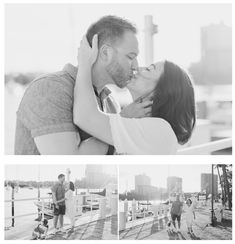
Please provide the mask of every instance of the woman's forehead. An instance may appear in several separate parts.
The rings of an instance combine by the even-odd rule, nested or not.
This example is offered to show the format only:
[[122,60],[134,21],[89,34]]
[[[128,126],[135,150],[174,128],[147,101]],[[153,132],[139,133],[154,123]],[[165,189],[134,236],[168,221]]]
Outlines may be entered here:
[[164,66],[164,61],[161,61],[154,63],[149,66],[150,69],[151,67],[155,69],[159,68],[163,68]]

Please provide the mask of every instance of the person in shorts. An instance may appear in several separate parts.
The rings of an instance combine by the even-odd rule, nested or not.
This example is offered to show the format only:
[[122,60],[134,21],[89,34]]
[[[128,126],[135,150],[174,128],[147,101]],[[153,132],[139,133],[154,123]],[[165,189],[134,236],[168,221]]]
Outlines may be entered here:
[[[54,226],[54,234],[55,234],[60,231],[61,232],[66,232],[63,228],[63,224],[66,207],[65,206],[65,188],[64,184],[65,180],[65,176],[64,174],[60,174],[58,177],[58,181],[52,188],[52,194],[54,206],[54,216],[53,220]],[[60,228],[57,228],[58,218],[60,223]]]
[[178,196],[177,194],[176,199],[172,204],[171,211],[171,218],[174,226],[176,229],[176,225],[175,221],[177,220],[178,224],[178,232],[180,231],[181,223],[181,216],[183,207],[183,203],[180,200],[179,194]]

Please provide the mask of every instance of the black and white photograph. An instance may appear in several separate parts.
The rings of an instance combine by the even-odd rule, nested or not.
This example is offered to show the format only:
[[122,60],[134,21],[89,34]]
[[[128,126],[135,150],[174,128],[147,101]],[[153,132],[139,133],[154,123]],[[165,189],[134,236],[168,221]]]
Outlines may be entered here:
[[232,155],[232,3],[168,3],[90,4],[60,3],[36,4],[12,4],[5,4],[5,83],[4,87],[5,103],[4,133],[5,155],[187,155]]
[[5,174],[4,191],[5,199],[4,206],[5,216],[4,229],[5,240],[114,240],[118,239],[118,218],[117,220],[118,207],[117,165],[101,165],[97,164],[77,165],[25,165],[15,164],[15,165],[5,165]]
[[119,165],[119,239],[122,240],[232,240],[232,164],[216,164],[182,165],[178,164],[170,165]]

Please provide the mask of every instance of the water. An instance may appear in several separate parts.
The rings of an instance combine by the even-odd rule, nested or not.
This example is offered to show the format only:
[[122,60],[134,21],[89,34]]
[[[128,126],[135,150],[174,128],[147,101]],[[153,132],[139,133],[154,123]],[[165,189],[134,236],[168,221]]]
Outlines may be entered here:
[[[28,201],[23,201],[15,202],[15,216],[20,215],[26,214],[33,213],[37,212],[37,208],[34,203],[36,200],[30,201],[32,200]],[[19,199],[36,198],[38,197],[38,190],[35,188],[31,189],[25,188],[19,188],[17,193],[16,191],[15,194],[15,199]],[[15,226],[17,226],[23,222],[32,221],[37,217],[37,214],[36,214],[32,216],[23,217],[19,219],[15,218]],[[5,218],[10,217],[11,217],[11,203],[9,202],[4,204],[4,206]],[[10,187],[9,189],[5,188],[5,200],[11,200],[12,190]],[[49,189],[40,189],[40,196],[43,197],[49,197],[48,193],[52,191]],[[11,224],[11,220],[6,220],[5,222],[5,226],[10,226]]]
[[[37,213],[37,208],[34,203],[34,202],[38,200],[34,199],[36,200],[14,202],[16,203],[14,205],[15,209],[15,216],[20,215],[33,213]],[[14,195],[15,199],[20,199],[37,198],[38,196],[38,189],[36,188],[31,189],[27,188],[18,188],[18,192],[16,190]],[[22,217],[19,219],[15,218],[15,226],[18,226],[19,224],[32,222],[37,218],[37,214],[30,216]],[[4,204],[5,216],[5,218],[10,217],[11,217],[11,202],[9,202]],[[89,189],[88,193],[88,189],[77,189],[77,194],[85,194],[83,193],[89,194],[90,191],[91,192],[99,192],[103,189]],[[48,193],[52,193],[50,188],[40,188],[40,197],[49,197]],[[11,200],[12,192],[12,188],[8,187],[10,188],[5,188],[5,200]],[[5,226],[10,226],[11,224],[11,219],[5,221]]]

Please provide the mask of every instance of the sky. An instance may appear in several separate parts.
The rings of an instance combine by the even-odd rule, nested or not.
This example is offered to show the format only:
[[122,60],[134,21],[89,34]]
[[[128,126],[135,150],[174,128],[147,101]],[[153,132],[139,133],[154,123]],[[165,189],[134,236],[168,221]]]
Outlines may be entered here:
[[[78,164],[80,165],[68,165],[70,164],[63,165],[57,164],[59,165],[43,165],[45,164],[39,165],[21,165],[15,164],[17,165],[6,165],[5,168],[5,180],[11,180],[34,181],[56,181],[59,174],[66,174],[67,167],[68,168],[69,168],[71,172],[70,178],[72,182],[76,179],[80,179],[85,176],[85,171],[86,165]],[[117,173],[117,166],[115,165],[99,165],[103,167],[103,172],[112,175],[116,175]]]
[[221,22],[229,26],[232,26],[231,4],[9,4],[5,4],[5,69],[6,73],[11,71],[22,72],[47,72],[61,70],[65,63],[69,62],[76,64],[77,47],[82,37],[90,25],[101,17],[108,14],[116,15],[127,19],[136,24],[138,31],[138,36],[140,53],[138,59],[140,65],[144,65],[144,36],[143,32],[145,15],[152,15],[154,23],[158,25],[159,32],[154,37],[154,60],[158,60],[167,59],[187,68],[191,62],[199,61],[200,57],[200,28],[212,23],[217,24]]
[[[172,176],[177,176],[182,178],[182,187],[184,192],[196,192],[200,191],[201,183],[201,173],[211,173],[211,164],[189,165],[185,164],[183,165],[119,165],[119,192],[121,193],[126,191],[126,188],[128,191],[134,189],[134,179],[135,175],[141,174],[145,174],[151,178],[151,183],[153,186],[167,188],[167,177]],[[214,170],[214,174],[216,174],[216,170]]]

